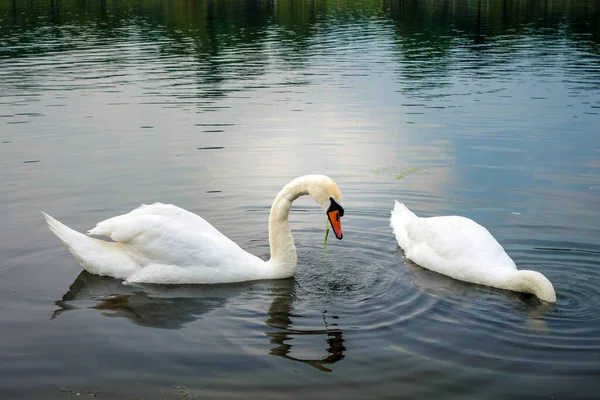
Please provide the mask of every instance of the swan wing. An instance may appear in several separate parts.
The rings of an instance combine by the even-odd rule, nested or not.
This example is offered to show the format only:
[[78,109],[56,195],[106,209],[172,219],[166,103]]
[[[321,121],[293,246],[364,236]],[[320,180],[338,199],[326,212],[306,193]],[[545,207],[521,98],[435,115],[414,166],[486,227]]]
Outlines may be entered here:
[[199,230],[217,237],[229,240],[229,239],[200,216],[171,204],[155,203],[150,205],[143,204],[139,207],[126,214],[113,217],[97,223],[96,227],[89,231],[88,233],[112,237],[111,238],[116,241],[126,241],[136,234],[137,230],[133,228],[130,233],[127,227],[134,227],[130,224],[136,217],[147,216],[161,216],[185,225],[193,229]]
[[126,214],[111,218],[99,223],[88,233],[106,236],[123,245],[130,257],[143,266],[151,264],[176,265],[181,267],[196,266],[218,267],[224,264],[235,262],[237,257],[245,257],[246,252],[201,217],[188,211],[172,205],[156,203],[152,205],[144,205]]

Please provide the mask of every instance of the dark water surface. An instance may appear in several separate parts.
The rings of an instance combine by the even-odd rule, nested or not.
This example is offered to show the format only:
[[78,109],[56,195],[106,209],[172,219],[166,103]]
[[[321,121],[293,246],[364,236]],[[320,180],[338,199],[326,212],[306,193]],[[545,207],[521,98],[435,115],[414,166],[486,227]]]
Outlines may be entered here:
[[[545,398],[596,399],[600,397],[600,7],[599,1],[150,1],[0,0],[0,363],[0,397],[8,399],[179,399],[183,398],[338,399],[406,398],[467,399]],[[344,241],[330,241],[323,258],[324,215],[310,198],[297,201],[290,217],[300,259],[296,276],[290,280],[199,287],[125,286],[118,281],[86,274],[44,224],[39,209],[84,232],[98,221],[152,201],[171,202],[201,215],[244,248],[264,258],[268,256],[267,218],[272,200],[282,186],[296,176],[312,172],[330,174],[344,191]],[[423,216],[454,213],[469,216],[489,228],[521,268],[539,270],[554,283],[558,298],[556,305],[541,304],[535,298],[454,281],[409,263],[398,248],[387,222],[395,198]]]

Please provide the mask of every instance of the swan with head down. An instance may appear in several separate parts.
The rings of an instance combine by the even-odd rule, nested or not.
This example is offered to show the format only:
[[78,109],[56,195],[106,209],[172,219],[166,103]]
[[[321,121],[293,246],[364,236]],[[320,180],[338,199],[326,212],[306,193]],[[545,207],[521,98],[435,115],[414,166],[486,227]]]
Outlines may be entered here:
[[340,218],[344,215],[341,192],[335,182],[325,175],[305,175],[292,180],[277,195],[272,205],[269,217],[269,238],[271,258],[265,261],[245,251],[200,216],[173,205],[157,203],[150,205],[143,205],[128,213],[99,222],[88,234],[110,237],[112,242],[88,236],[70,228],[48,215],[43,213],[50,228],[63,243],[84,269],[91,273],[121,279],[128,283],[193,284],[207,284],[239,282],[256,280],[289,278],[295,274],[297,260],[296,250],[288,219],[292,202],[302,195],[312,196],[326,213],[336,238],[341,240],[343,236]]
[[389,221],[399,246],[405,251],[406,257],[422,267],[458,280],[513,291],[533,294],[540,299],[552,303],[557,301],[553,284],[540,272],[528,270],[518,270],[514,262],[487,229],[468,218],[459,216],[438,216],[426,218],[419,217],[397,200]]

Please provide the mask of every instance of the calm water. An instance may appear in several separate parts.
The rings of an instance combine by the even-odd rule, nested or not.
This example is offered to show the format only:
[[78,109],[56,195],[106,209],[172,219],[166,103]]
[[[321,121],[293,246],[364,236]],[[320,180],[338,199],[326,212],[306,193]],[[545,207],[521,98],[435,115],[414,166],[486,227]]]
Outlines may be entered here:
[[[15,399],[114,399],[249,398],[333,399],[402,398],[470,399],[542,398],[597,399],[600,394],[600,4],[596,1],[216,1],[22,1],[0,0],[0,303],[0,397]],[[81,232],[101,220],[125,212],[144,202],[171,202],[200,214],[251,253],[268,258],[267,218],[272,200],[282,186],[296,176],[314,172],[332,175],[343,191],[346,208],[343,242],[330,241],[323,257],[325,216],[308,197],[296,201],[291,218],[300,259],[296,276],[289,280],[203,287],[123,286],[119,281],[86,274],[43,223],[42,209]],[[524,295],[461,283],[426,271],[404,259],[387,224],[394,199],[400,199],[422,216],[456,213],[468,216],[488,227],[520,267],[541,271],[553,282],[559,299],[552,307]]]

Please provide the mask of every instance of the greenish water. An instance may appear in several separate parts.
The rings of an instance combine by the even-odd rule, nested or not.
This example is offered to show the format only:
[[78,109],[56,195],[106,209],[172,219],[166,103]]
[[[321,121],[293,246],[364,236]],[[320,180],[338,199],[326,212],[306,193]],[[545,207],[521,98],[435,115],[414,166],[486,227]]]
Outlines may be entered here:
[[[335,398],[404,398],[469,399],[542,398],[597,399],[600,395],[600,135],[600,4],[596,1],[130,1],[0,1],[0,303],[0,397],[14,399]],[[83,232],[99,221],[152,201],[170,202],[201,215],[246,250],[268,258],[267,220],[271,202],[280,188],[292,178],[307,173],[326,173],[335,179],[345,196],[344,240],[329,240],[323,256],[324,216],[310,199],[299,199],[290,213],[300,259],[294,279],[231,285],[176,287],[122,285],[120,281],[86,274],[44,224],[40,209]],[[402,200],[419,215],[460,214],[476,219],[493,233],[519,267],[541,271],[553,282],[559,299],[550,307],[524,295],[461,283],[427,271],[405,260],[387,224],[394,199]]]

